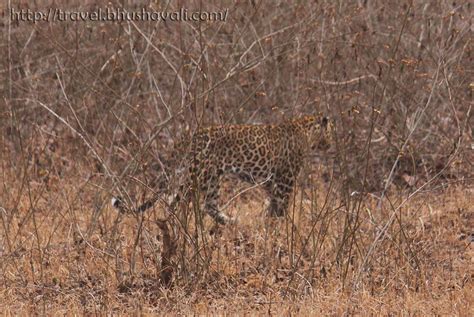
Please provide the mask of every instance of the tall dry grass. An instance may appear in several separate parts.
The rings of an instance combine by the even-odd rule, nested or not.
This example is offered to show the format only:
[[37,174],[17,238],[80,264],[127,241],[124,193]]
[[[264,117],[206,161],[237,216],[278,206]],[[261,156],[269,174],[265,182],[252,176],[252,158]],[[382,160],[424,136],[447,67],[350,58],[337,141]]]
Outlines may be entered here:
[[[0,118],[0,219],[1,286],[0,306],[4,312],[125,312],[136,311],[177,313],[240,312],[323,314],[381,313],[424,314],[439,313],[469,315],[472,310],[473,173],[472,64],[472,6],[468,1],[449,3],[353,1],[281,2],[112,2],[130,12],[142,9],[173,12],[183,6],[190,11],[228,11],[227,22],[153,22],[149,21],[97,22],[30,22],[10,20],[10,9],[91,11],[103,4],[95,1],[70,1],[58,3],[7,2],[3,4]],[[261,189],[229,179],[223,188],[222,206],[239,220],[237,225],[220,227],[202,215],[197,200],[170,216],[163,202],[144,216],[121,216],[109,207],[110,196],[120,194],[130,205],[138,204],[153,194],[164,165],[179,158],[172,155],[172,146],[204,125],[238,123],[276,123],[290,117],[321,111],[336,120],[335,142],[329,153],[316,153],[304,167],[286,219],[265,218],[266,201]],[[177,188],[176,178],[171,177],[170,188]]]

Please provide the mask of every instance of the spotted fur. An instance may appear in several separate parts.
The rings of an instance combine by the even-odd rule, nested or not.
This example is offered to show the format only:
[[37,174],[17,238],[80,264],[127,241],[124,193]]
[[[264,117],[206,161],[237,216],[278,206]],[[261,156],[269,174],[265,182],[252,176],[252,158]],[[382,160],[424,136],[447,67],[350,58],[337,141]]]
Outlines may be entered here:
[[[331,135],[332,125],[326,117],[318,116],[306,116],[301,118],[286,121],[276,125],[227,125],[213,126],[199,130],[189,142],[188,147],[184,146],[189,168],[189,172],[180,191],[186,199],[190,196],[192,185],[204,193],[204,209],[216,222],[224,224],[233,220],[218,210],[218,204],[220,181],[223,175],[232,174],[247,182],[261,184],[270,197],[269,213],[273,216],[282,216],[286,213],[296,177],[301,169],[304,159],[311,150],[316,148],[325,149],[329,147]],[[141,212],[151,207],[159,199],[157,195],[133,211]],[[114,198],[113,205],[123,212],[125,208],[120,199]],[[172,209],[181,198],[178,194],[171,204]]]

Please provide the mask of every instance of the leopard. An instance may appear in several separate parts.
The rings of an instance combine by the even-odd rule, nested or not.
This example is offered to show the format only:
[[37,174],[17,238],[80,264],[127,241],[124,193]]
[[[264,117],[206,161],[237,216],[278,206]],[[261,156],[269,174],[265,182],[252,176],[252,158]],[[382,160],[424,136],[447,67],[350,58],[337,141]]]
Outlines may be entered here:
[[[320,114],[287,119],[277,124],[254,124],[215,125],[199,129],[188,141],[186,145],[180,144],[178,152],[172,155],[175,159],[185,153],[184,158],[187,171],[181,186],[169,205],[171,210],[175,209],[178,202],[184,200],[189,202],[194,192],[205,193],[203,200],[204,210],[219,224],[235,223],[235,219],[220,211],[218,207],[220,185],[222,177],[231,174],[246,182],[261,185],[270,198],[270,202],[267,211],[270,216],[281,217],[286,215],[296,179],[302,168],[305,159],[315,150],[326,150],[330,147],[334,123],[327,117]],[[159,199],[164,190],[158,190],[154,196],[135,209],[127,208],[120,197],[114,197],[111,204],[121,212],[141,213],[152,207]]]

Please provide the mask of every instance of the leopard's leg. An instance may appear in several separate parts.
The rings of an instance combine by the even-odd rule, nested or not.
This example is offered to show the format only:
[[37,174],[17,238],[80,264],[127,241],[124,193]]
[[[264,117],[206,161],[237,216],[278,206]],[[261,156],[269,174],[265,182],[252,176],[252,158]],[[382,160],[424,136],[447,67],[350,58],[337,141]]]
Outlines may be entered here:
[[278,217],[285,216],[287,212],[291,195],[293,191],[294,185],[294,178],[291,173],[287,173],[277,172],[271,182],[265,187],[270,196],[270,205],[268,209],[269,214],[274,217]]
[[234,221],[233,219],[222,212],[218,209],[219,193],[220,186],[219,181],[220,177],[214,175],[206,179],[202,185],[202,190],[204,194],[204,207],[206,211],[217,223],[222,224],[226,224]]

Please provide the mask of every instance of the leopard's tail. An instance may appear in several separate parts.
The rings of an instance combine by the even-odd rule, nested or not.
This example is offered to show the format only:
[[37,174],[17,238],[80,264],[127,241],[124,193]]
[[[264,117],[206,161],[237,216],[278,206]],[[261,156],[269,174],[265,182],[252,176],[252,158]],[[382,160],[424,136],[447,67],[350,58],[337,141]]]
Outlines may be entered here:
[[154,206],[154,205],[160,198],[160,194],[156,194],[137,208],[133,209],[128,208],[124,203],[121,197],[113,197],[111,201],[113,207],[122,213],[133,213],[138,214],[144,212],[150,208]]
[[[138,207],[134,209],[129,207],[120,196],[116,196],[112,197],[111,202],[112,206],[117,210],[122,213],[129,213],[138,214],[144,212],[155,205],[155,204],[160,198],[162,194],[166,191],[167,187],[168,177],[167,179],[166,174],[162,174],[160,178],[153,185],[153,187],[158,188],[153,194],[153,196]],[[165,169],[163,166],[159,168]]]

